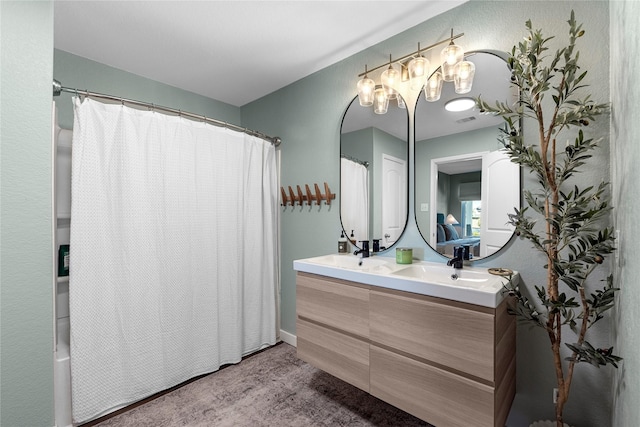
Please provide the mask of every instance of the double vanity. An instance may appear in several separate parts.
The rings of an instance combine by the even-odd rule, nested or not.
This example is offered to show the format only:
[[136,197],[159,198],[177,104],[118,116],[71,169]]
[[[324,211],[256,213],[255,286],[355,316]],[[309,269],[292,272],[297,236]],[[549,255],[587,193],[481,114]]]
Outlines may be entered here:
[[507,280],[518,281],[518,273],[508,276],[495,275],[482,268],[454,269],[443,264],[428,262],[397,265],[394,258],[384,257],[360,258],[343,253],[293,261],[297,274],[297,352],[299,358],[407,412],[436,426],[504,426],[515,392],[515,317],[507,313],[508,300],[502,291]]
[[[470,267],[456,269],[441,263],[396,264],[396,259],[385,256],[359,258],[349,254],[338,254],[293,261],[297,276],[297,349],[299,358],[437,427],[504,426],[515,394],[516,319],[508,313],[503,287],[508,280],[519,280],[517,273],[507,276],[492,274],[487,269]],[[383,252],[397,245],[409,218],[409,164],[413,161],[414,213],[417,227],[425,242],[457,268],[461,257],[452,250],[466,246],[475,260],[499,253],[514,236],[507,214],[521,204],[521,171],[496,144],[502,132],[502,119],[473,110],[451,111],[445,104],[461,97],[449,83],[436,100],[419,95],[414,110],[413,157],[410,152],[408,109],[393,101],[385,114],[377,114],[354,97],[344,114],[340,133],[340,213],[343,235],[347,232],[357,252],[368,254],[367,240],[375,239]],[[511,103],[517,102],[518,94],[511,86],[505,55],[493,50],[466,52],[466,60],[475,63],[474,88],[464,96]]]

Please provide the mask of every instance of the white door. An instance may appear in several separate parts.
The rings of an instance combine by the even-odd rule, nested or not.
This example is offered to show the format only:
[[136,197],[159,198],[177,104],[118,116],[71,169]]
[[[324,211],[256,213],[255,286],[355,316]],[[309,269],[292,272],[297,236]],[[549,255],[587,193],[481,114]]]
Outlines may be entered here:
[[509,156],[502,150],[484,154],[482,162],[482,173],[481,196],[482,200],[481,215],[481,230],[480,257],[488,256],[500,249],[512,236],[514,229],[511,225],[507,224],[508,218],[507,213],[514,213],[514,208],[520,206],[520,169],[518,165],[511,162]]
[[381,197],[382,209],[381,221],[383,238],[381,244],[388,248],[396,242],[404,229],[407,217],[407,184],[406,161],[383,153],[382,158],[382,193]]

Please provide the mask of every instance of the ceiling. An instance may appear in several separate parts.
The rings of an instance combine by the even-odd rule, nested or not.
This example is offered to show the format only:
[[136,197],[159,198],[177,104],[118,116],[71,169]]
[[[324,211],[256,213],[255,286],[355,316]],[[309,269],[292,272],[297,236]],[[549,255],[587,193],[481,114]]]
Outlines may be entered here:
[[54,0],[54,47],[58,49],[173,86],[237,106],[241,106],[277,90],[467,1],[463,0],[386,1],[118,1]]

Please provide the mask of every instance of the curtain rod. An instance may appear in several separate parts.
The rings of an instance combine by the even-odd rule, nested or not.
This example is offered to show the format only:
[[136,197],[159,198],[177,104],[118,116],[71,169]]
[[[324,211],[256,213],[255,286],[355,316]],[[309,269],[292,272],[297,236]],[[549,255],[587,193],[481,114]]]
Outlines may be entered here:
[[341,154],[341,158],[343,158],[354,162],[362,165],[368,168],[369,164],[369,162],[367,161],[363,161],[354,157],[345,154]]
[[154,104],[146,102],[128,99],[120,97],[70,88],[62,86],[60,82],[54,79],[53,82],[53,96],[59,96],[61,92],[65,92],[88,97],[107,99],[119,102],[126,103],[155,110],[167,112],[181,116],[203,121],[212,124],[248,134],[271,142],[275,147],[279,146],[281,142],[281,138],[268,136],[260,132],[252,130],[229,123],[204,116]]

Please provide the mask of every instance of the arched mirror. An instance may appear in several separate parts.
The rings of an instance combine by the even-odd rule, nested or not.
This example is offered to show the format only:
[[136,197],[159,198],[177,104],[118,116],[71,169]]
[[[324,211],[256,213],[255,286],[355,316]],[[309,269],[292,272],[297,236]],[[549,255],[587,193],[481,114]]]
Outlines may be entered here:
[[408,113],[402,98],[390,100],[386,114],[375,114],[372,107],[362,107],[357,97],[352,100],[344,114],[341,129],[340,147],[341,177],[340,206],[341,221],[348,238],[355,240],[357,246],[361,247],[360,242],[366,240],[371,241],[370,249],[374,249],[373,240],[379,240],[379,251],[387,250],[399,239],[405,228],[408,215]]
[[451,258],[455,247],[469,245],[473,259],[480,259],[498,252],[513,237],[513,228],[507,224],[508,214],[521,205],[521,172],[519,166],[511,162],[502,150],[502,145],[498,140],[503,121],[497,117],[480,113],[472,101],[470,110],[450,111],[451,101],[463,98],[475,98],[480,96],[491,104],[496,102],[517,102],[518,92],[510,86],[510,70],[502,57],[493,53],[476,51],[466,54],[466,60],[475,63],[475,75],[471,92],[463,95],[456,94],[453,83],[444,82],[440,99],[429,103],[422,92],[415,105],[415,215],[418,228],[425,241],[439,253]]

